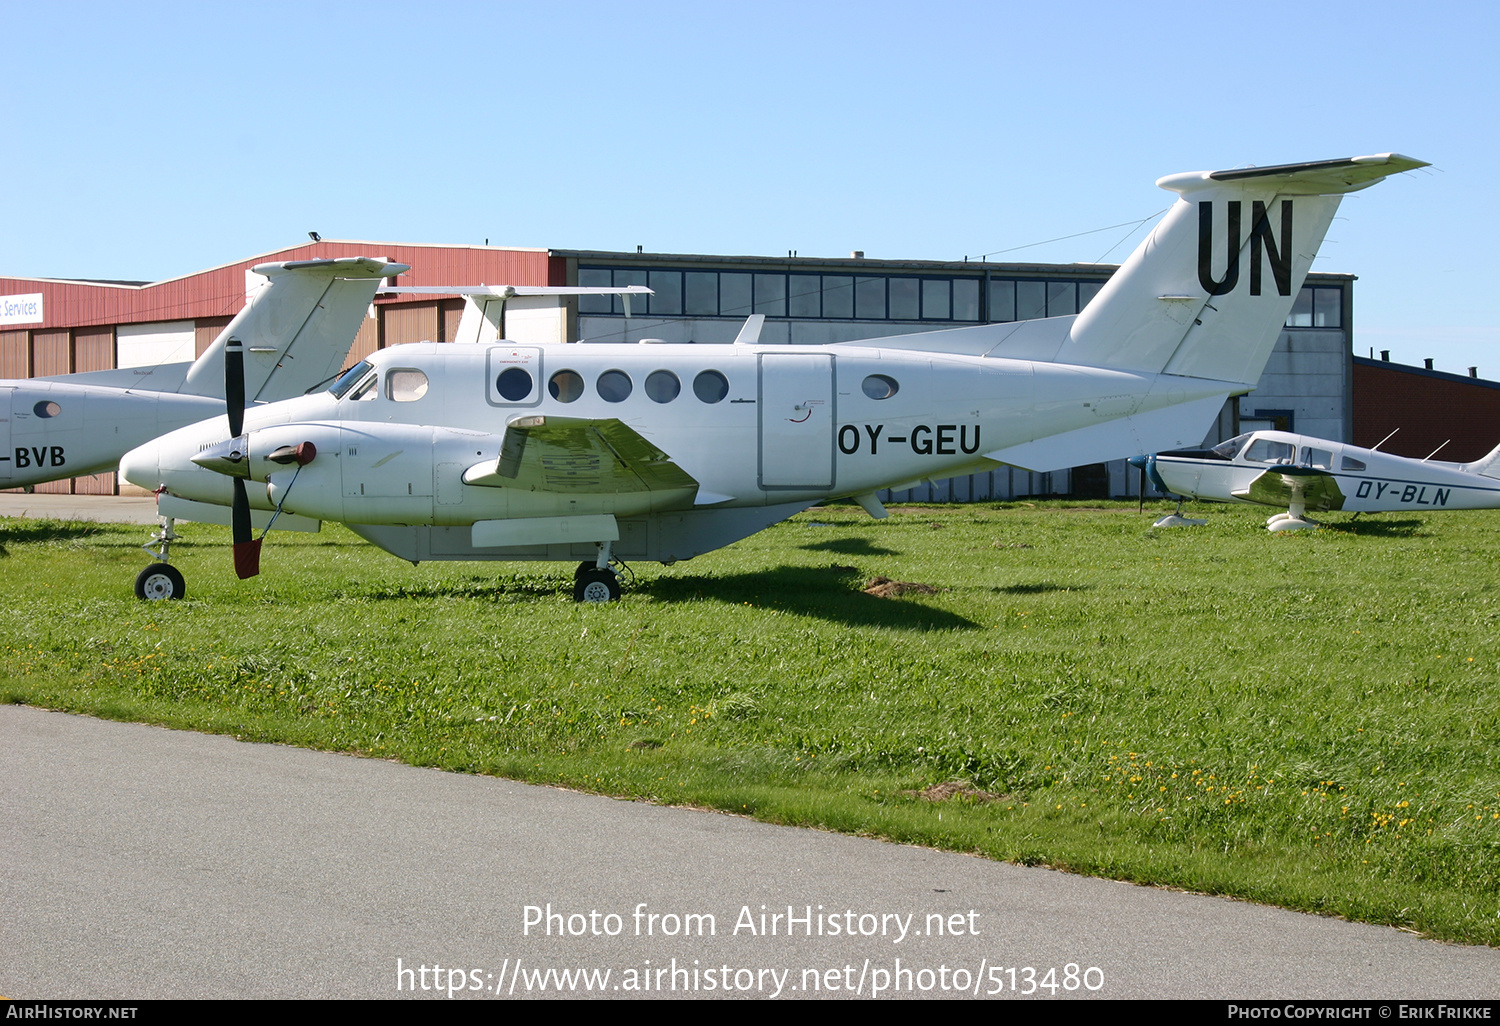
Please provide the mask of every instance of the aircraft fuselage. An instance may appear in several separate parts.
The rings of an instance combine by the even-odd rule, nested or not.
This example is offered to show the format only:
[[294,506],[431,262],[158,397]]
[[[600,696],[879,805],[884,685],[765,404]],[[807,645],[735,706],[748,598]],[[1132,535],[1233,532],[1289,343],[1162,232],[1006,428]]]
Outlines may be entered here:
[[24,486],[114,469],[125,452],[162,434],[221,412],[224,401],[204,396],[33,380],[0,381],[0,488]]
[[[849,346],[574,345],[563,347],[421,344],[394,347],[373,356],[363,384],[246,411],[250,478],[270,487],[251,490],[252,504],[265,509],[284,497],[287,512],[360,524],[458,526],[485,520],[606,514],[627,517],[663,512],[809,503],[997,465],[984,454],[1039,438],[1182,402],[1184,397],[1221,395],[1223,383],[1156,375],[1047,363]],[[658,449],[697,485],[676,490],[612,488],[595,483],[599,469],[585,456],[551,458],[552,487],[510,485],[493,474],[488,485],[464,483],[475,467],[501,459],[508,423],[530,417],[617,420]],[[131,455],[126,473],[137,483],[155,478],[177,496],[209,502],[227,503],[229,480],[189,463],[190,457],[228,436],[223,420],[178,431]],[[318,456],[302,468],[268,462],[269,452],[312,441]]]

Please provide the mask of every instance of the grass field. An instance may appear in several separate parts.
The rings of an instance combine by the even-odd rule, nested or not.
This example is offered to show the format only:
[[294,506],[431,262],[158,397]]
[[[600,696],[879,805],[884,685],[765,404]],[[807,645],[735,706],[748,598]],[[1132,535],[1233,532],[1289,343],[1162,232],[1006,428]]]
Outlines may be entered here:
[[[144,605],[130,596],[145,528],[17,520],[0,525],[0,699],[149,721],[733,812],[1391,924],[1450,940],[1500,944],[1500,569],[1500,518],[1488,513],[1327,518],[1328,530],[1272,536],[1259,527],[1271,509],[1197,506],[1206,528],[1155,531],[1133,504],[1017,504],[908,509],[878,523],[851,506],[812,511],[730,548],[671,568],[638,566],[622,603],[583,607],[571,602],[571,564],[402,564],[338,528],[268,541],[260,579],[234,581],[224,529],[189,525],[175,561],[188,577],[187,601]],[[881,599],[860,591],[876,575],[941,589]]]

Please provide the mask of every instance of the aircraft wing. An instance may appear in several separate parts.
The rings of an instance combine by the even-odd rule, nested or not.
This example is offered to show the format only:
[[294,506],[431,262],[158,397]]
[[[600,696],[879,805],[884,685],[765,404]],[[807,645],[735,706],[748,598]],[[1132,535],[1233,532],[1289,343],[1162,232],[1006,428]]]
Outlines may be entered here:
[[669,456],[618,419],[590,419],[527,415],[508,424],[498,459],[473,465],[462,475],[465,484],[570,494],[595,494],[684,491],[689,498],[697,491],[698,482],[674,463]]
[[1302,501],[1307,507],[1325,511],[1343,509],[1345,498],[1334,477],[1324,471],[1296,466],[1282,466],[1267,470],[1254,479],[1247,488],[1232,492],[1233,497],[1273,506],[1287,505],[1294,501]]

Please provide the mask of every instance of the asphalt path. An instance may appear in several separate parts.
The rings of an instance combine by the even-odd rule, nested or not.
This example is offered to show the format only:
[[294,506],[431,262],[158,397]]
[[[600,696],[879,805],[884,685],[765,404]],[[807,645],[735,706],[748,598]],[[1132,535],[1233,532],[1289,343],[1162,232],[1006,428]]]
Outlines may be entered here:
[[1011,995],[1030,986],[1038,997],[1289,999],[1495,998],[1500,995],[1500,950],[1433,943],[1396,930],[809,830],[775,827],[728,815],[638,803],[353,757],[11,706],[0,709],[0,993],[11,998],[366,998],[585,994],[590,988],[607,996],[878,996]]

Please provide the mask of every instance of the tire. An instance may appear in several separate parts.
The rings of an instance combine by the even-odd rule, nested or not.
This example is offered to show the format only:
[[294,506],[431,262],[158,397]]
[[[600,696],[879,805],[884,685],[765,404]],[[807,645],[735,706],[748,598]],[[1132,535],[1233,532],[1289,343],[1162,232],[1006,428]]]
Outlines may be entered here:
[[176,568],[167,563],[156,563],[145,568],[137,577],[135,583],[135,594],[138,599],[152,601],[167,599],[182,599],[185,594],[185,580]]
[[579,603],[600,603],[618,600],[622,594],[616,575],[611,570],[592,567],[586,569],[581,567],[575,578],[574,599]]

